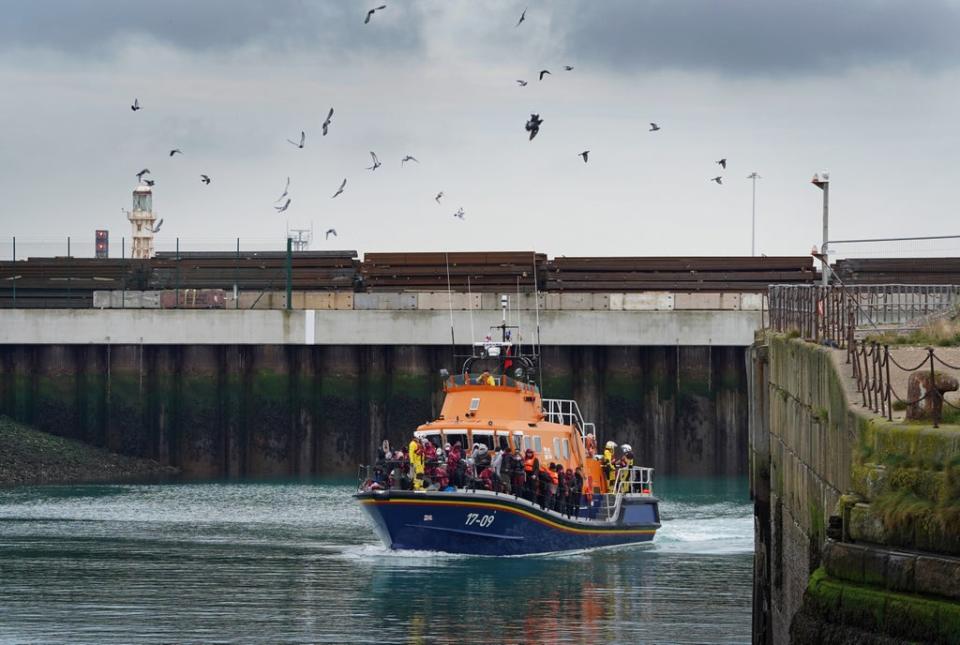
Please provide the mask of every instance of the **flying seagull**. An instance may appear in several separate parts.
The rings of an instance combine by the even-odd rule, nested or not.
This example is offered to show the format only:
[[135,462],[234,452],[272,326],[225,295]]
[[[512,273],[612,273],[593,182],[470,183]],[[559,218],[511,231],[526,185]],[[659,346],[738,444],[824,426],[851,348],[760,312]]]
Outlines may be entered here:
[[290,183],[290,179],[291,178],[287,177],[286,182],[286,184],[283,192],[280,197],[278,197],[275,201],[275,203],[277,203],[284,199],[288,195],[288,191]]
[[331,228],[332,229],[328,229],[325,233],[325,239],[330,239],[328,238],[332,235],[337,238],[337,233],[335,229]]
[[363,24],[368,24],[376,11],[382,10],[386,8],[386,5],[382,5],[371,9],[367,12],[366,17]]
[[723,169],[726,169],[727,162],[727,158],[722,158],[715,163],[719,164]]
[[528,8],[525,8],[522,13],[515,27],[519,27],[520,24],[525,21],[525,16],[527,9]]
[[335,198],[339,195],[344,192],[344,189],[347,183],[347,179],[345,178],[335,193],[331,198]]
[[439,191],[435,198],[435,201],[439,204],[442,197],[443,197],[444,193],[443,191]]
[[282,206],[274,206],[278,213],[281,213],[286,211],[291,203],[292,200],[288,197],[285,202]]
[[173,149],[169,151],[169,156],[172,157],[176,154],[182,154],[182,151],[179,149]]
[[211,181],[210,177],[204,174],[201,174],[201,180],[203,184],[208,185],[212,182]]
[[571,71],[575,68],[572,66],[568,65],[564,65],[564,70],[567,71]]
[[719,185],[723,184],[722,183],[722,178],[721,176],[717,176],[715,177],[710,179],[710,181],[716,182]]
[[539,72],[539,80],[542,81],[545,74],[551,74],[550,70],[544,69]]
[[406,155],[401,161],[401,165],[405,164],[406,162],[411,161],[415,162],[419,164],[420,162],[414,157],[410,155]]
[[465,213],[461,206],[453,215],[453,216],[462,220],[464,220],[465,216]]
[[527,86],[528,82],[527,81],[518,79],[516,82],[520,87],[524,87]]
[[155,180],[151,180],[147,179],[148,180],[143,180],[143,183],[146,185],[151,187],[155,185]]
[[531,114],[530,119],[526,122],[525,129],[530,133],[529,140],[531,140],[538,134],[540,126],[543,121],[538,114]]
[[141,107],[137,98],[135,98],[134,103],[130,106],[132,111],[137,111],[141,109]]
[[652,132],[657,131],[661,129],[659,125],[657,123],[651,122],[650,125],[649,131]]
[[372,151],[369,152],[373,161],[373,165],[371,167],[367,167],[368,170],[374,171],[382,165],[379,161],[376,154]]
[[289,139],[286,140],[293,145],[298,147],[300,149],[304,148],[305,142],[305,134],[302,130],[299,143]]
[[578,156],[582,157],[585,164],[586,163],[588,162],[589,149],[584,151],[578,154]]
[[327,135],[329,125],[330,125],[332,117],[334,113],[334,109],[331,107],[329,111],[328,115],[322,124],[322,135],[325,136]]
[[145,168],[146,169],[143,169],[137,173],[136,174],[137,178],[142,181],[143,175],[150,174],[150,170]]
[[164,220],[161,218],[155,227],[146,227],[153,233],[157,233],[160,231],[161,227],[163,224]]

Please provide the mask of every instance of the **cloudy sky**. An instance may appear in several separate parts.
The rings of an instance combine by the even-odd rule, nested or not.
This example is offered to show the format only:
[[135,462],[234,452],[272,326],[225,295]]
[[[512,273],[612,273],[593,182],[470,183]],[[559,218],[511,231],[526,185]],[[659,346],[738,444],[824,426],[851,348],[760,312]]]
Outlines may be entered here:
[[[378,2],[289,0],[168,0],[146,4],[119,0],[10,0],[0,28],[0,240],[16,234],[22,249],[71,235],[75,252],[99,228],[109,228],[114,241],[129,230],[123,214],[140,168],[151,168],[158,214],[166,220],[158,244],[169,249],[178,235],[184,248],[229,248],[231,237],[279,247],[287,227],[337,228],[340,238],[313,246],[367,251],[536,249],[552,255],[717,255],[750,253],[751,171],[759,171],[757,245],[766,254],[805,254],[820,238],[821,193],[808,182],[815,171],[831,172],[832,239],[960,233],[955,206],[960,188],[960,1],[906,1],[614,0],[385,1],[389,6],[363,25],[366,9]],[[522,127],[532,111],[545,119],[540,134],[532,143]],[[289,175],[291,209],[280,216],[272,209]],[[329,135],[322,138],[319,127],[330,106],[336,109]],[[308,137],[302,151],[286,143],[303,129]],[[883,251],[900,254],[918,247],[892,244]],[[368,172],[371,149],[384,166]],[[957,255],[960,241],[936,247]],[[346,177],[345,194],[329,198]],[[407,153],[422,161],[399,166]],[[590,149],[587,165],[576,154]],[[525,6],[527,21],[514,27]],[[143,110],[129,110],[136,96]],[[538,82],[538,69],[553,72]],[[727,157],[726,172],[714,162]],[[462,206],[466,220],[452,217]],[[647,132],[652,120],[663,130]]]

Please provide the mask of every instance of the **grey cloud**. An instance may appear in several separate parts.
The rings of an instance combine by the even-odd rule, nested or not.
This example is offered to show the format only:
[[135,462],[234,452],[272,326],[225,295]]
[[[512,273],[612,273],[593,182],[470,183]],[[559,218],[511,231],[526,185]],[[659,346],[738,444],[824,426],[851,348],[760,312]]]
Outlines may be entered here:
[[248,46],[257,46],[267,50],[318,50],[331,52],[381,50],[400,53],[420,48],[422,28],[420,12],[412,5],[391,7],[377,15],[371,25],[363,25],[366,4],[350,0],[335,2],[306,2],[302,0],[159,0],[151,2],[133,2],[129,0],[29,0],[5,6],[4,19],[0,21],[0,48],[33,48],[57,51],[74,55],[106,55],[119,41],[144,36],[183,50],[204,52],[229,51]]
[[956,38],[960,21],[960,3],[949,0],[909,1],[863,0],[859,1],[809,0],[797,3],[768,0],[703,1],[699,0],[611,0],[602,3],[578,0],[568,7],[568,19],[556,24],[570,54],[584,61],[597,62],[619,71],[656,70],[684,70],[717,72],[730,75],[800,75],[839,72],[858,66],[905,64],[921,69],[939,69],[955,66],[960,58],[960,39]]

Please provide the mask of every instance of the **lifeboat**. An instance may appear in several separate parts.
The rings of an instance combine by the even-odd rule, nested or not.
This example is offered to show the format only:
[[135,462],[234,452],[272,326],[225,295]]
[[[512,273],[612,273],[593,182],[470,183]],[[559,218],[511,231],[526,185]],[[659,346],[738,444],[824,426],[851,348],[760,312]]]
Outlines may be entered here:
[[538,386],[539,358],[536,348],[525,354],[510,339],[513,329],[504,323],[497,327],[501,339],[475,342],[458,375],[442,371],[445,397],[440,417],[415,429],[413,466],[388,454],[375,465],[361,467],[360,487],[354,496],[371,519],[377,534],[388,548],[398,550],[423,550],[489,556],[507,556],[599,548],[652,541],[660,526],[659,501],[653,494],[652,468],[632,464],[632,455],[598,454],[596,426],[585,421],[575,400],[543,399]]

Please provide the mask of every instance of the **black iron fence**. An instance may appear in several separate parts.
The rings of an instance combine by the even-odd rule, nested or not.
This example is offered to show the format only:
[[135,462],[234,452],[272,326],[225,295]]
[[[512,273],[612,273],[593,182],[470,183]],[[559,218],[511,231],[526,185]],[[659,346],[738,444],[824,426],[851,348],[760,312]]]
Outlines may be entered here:
[[[926,356],[917,365],[902,365],[887,345],[869,335],[919,330],[934,319],[957,311],[960,306],[960,285],[920,285],[814,286],[786,285],[769,287],[769,327],[775,331],[795,334],[806,340],[845,350],[847,363],[852,365],[853,377],[865,407],[892,421],[894,406],[906,409],[932,399],[929,406],[935,427],[941,422],[943,406],[960,409],[948,400],[938,386],[937,366],[960,371],[960,367],[949,363],[931,347],[925,347]],[[891,368],[895,374],[928,371],[928,379],[919,395],[910,399],[910,391],[898,392],[891,378]]]

